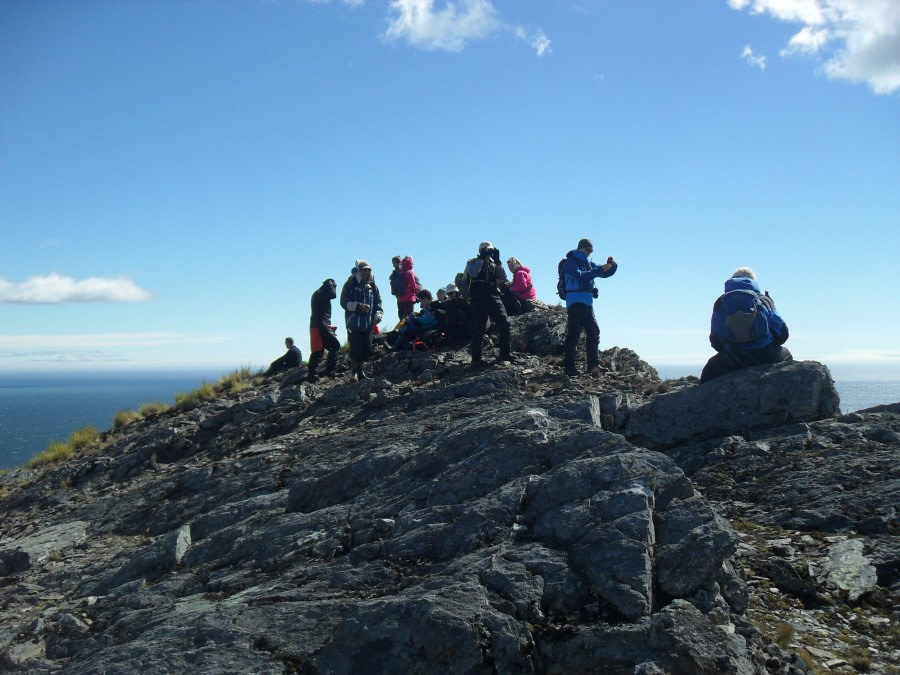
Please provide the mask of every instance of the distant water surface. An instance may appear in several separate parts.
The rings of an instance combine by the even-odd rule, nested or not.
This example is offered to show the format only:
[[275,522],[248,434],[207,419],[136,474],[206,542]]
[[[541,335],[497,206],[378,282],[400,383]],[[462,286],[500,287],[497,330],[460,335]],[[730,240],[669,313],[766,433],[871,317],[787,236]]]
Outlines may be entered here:
[[203,383],[216,381],[224,372],[188,371],[156,371],[150,372],[62,373],[0,373],[0,468],[9,468],[21,465],[34,455],[46,448],[50,441],[66,441],[74,430],[90,425],[102,432],[111,428],[114,415],[121,410],[135,410],[146,402],[157,401],[173,404],[175,394],[193,390]]
[[[187,371],[155,372],[84,373],[36,373],[0,374],[0,469],[20,466],[54,440],[67,440],[72,432],[89,424],[101,431],[111,429],[114,414],[121,410],[134,410],[144,403],[155,401],[174,403],[175,394],[192,390],[203,383],[216,381],[224,372]],[[836,386],[841,398],[841,411],[849,412],[877,405],[900,401],[900,380],[836,380]],[[690,374],[699,375],[699,368],[661,367],[657,370],[662,377],[675,378]]]

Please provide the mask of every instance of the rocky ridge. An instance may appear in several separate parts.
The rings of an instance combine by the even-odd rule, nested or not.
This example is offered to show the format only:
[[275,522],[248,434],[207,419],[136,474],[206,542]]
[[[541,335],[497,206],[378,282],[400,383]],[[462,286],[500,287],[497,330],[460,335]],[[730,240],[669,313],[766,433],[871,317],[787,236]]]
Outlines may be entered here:
[[43,471],[19,470],[0,477],[0,669],[40,672],[534,672],[693,673],[898,672],[897,607],[897,523],[900,405],[841,416],[828,368],[809,361],[745,370],[700,387],[694,378],[666,382],[627,348],[602,352],[603,376],[566,378],[558,366],[566,314],[558,308],[545,308],[512,320],[518,363],[470,374],[465,350],[387,354],[371,364],[372,381],[304,383],[304,368],[184,412],[166,412],[111,434],[86,456]]

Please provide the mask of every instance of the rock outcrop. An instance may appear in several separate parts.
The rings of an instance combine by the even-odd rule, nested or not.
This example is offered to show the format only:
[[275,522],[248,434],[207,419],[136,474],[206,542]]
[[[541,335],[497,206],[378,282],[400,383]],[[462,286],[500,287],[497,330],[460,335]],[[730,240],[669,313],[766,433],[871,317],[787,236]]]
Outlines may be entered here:
[[[465,351],[387,354],[372,363],[372,381],[305,384],[303,368],[188,411],[165,413],[110,434],[87,455],[41,472],[21,470],[0,478],[0,667],[8,670],[94,672],[493,672],[726,673],[803,672],[826,661],[790,642],[776,646],[755,600],[758,592],[819,607],[848,603],[888,622],[897,587],[896,498],[900,416],[894,411],[837,415],[837,398],[826,367],[802,362],[742,371],[700,388],[690,379],[667,384],[629,349],[602,352],[603,377],[568,379],[558,368],[565,313],[548,307],[512,320],[519,363],[470,374]],[[898,666],[886,625],[872,623],[869,666]],[[816,564],[798,572],[802,551],[793,532],[805,532]],[[782,550],[759,543],[760,532],[792,532]]]

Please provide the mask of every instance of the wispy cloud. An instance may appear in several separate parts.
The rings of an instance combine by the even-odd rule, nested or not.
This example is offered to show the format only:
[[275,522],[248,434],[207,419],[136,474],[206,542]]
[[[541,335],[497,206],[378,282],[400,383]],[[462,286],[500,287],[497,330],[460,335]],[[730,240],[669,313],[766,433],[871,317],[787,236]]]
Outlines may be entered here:
[[830,354],[823,356],[821,360],[827,362],[861,363],[874,362],[887,362],[900,363],[900,351],[869,349],[854,349]]
[[229,339],[224,336],[173,332],[137,332],[135,333],[100,333],[0,335],[0,350],[16,351],[24,348],[40,352],[47,350],[92,349],[135,347],[155,347],[176,344],[217,344],[225,342]]
[[824,60],[824,72],[831,78],[866,83],[877,94],[889,94],[900,91],[900,2],[896,0],[726,0],[734,10],[747,10],[754,14],[767,14],[781,21],[801,24],[800,30],[792,36],[780,55],[789,56],[797,54],[820,55]]
[[757,67],[761,70],[764,70],[766,66],[766,56],[762,55],[756,55],[750,45],[746,45],[742,51],[741,58],[750,65]]
[[123,277],[113,278],[91,277],[80,280],[57,274],[51,274],[43,276],[34,276],[24,282],[16,283],[0,278],[0,304],[49,304],[111,302],[142,302],[151,299],[150,293],[136,285],[132,280]]
[[508,31],[528,44],[539,57],[550,52],[551,42],[541,28],[533,29],[510,25],[503,21],[490,0],[448,0],[437,7],[435,0],[390,0],[388,11],[388,26],[383,35],[383,39],[388,42],[404,41],[415,47],[427,50],[462,51],[469,43],[485,39],[496,32]]

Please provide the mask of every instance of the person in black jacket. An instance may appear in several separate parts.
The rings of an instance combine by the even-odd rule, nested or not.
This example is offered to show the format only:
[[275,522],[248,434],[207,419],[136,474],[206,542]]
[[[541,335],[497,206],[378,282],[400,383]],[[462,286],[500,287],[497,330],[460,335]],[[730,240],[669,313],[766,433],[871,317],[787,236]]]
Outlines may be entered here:
[[300,349],[294,345],[294,340],[290,337],[285,337],[285,344],[287,351],[284,355],[271,363],[264,376],[269,376],[277,374],[299,366],[302,361],[302,355]]
[[464,275],[472,313],[471,358],[471,368],[480,368],[486,365],[482,358],[482,343],[488,319],[498,327],[500,342],[500,354],[499,361],[515,362],[516,358],[511,353],[511,337],[510,326],[506,311],[501,300],[499,286],[506,281],[506,274],[500,262],[499,251],[488,240],[479,245],[478,256],[468,261],[465,268]]
[[329,378],[334,374],[340,344],[335,334],[336,326],[331,325],[331,302],[336,296],[336,280],[328,278],[324,281],[319,289],[314,292],[311,297],[310,340],[311,352],[308,367],[307,381],[318,382],[318,367],[325,350],[328,350],[324,376]]

